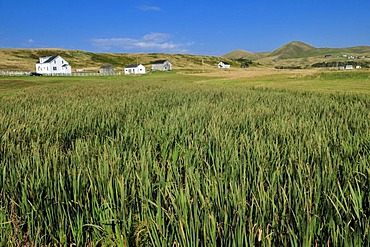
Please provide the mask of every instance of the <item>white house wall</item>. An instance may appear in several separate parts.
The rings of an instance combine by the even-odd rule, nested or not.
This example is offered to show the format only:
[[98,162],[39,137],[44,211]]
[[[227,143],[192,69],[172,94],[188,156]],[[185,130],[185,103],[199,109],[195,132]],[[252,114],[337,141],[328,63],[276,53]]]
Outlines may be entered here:
[[152,70],[155,71],[165,71],[169,70],[168,71],[172,70],[172,64],[168,61],[167,61],[162,64],[152,64]]
[[138,75],[139,74],[145,74],[146,72],[145,66],[141,65],[140,64],[137,68]]
[[145,66],[141,65],[140,65],[136,67],[133,67],[125,68],[125,74],[145,74],[146,72]]
[[125,68],[124,72],[126,73],[124,74],[137,74],[135,72],[135,68]]
[[218,65],[218,69],[219,68],[229,69],[230,67],[230,65],[228,64],[226,64],[222,62],[221,61]]
[[48,57],[42,57],[38,60],[40,60],[40,63],[44,63],[46,61],[51,58],[50,56]]
[[49,63],[42,63],[48,60],[45,58],[40,58],[40,63],[37,63],[36,66],[36,71],[37,73],[46,74],[71,74],[71,67],[64,59],[59,56],[56,57],[56,58]]
[[50,64],[43,64],[37,63],[36,66],[36,72],[39,73],[43,74],[47,74],[51,73]]

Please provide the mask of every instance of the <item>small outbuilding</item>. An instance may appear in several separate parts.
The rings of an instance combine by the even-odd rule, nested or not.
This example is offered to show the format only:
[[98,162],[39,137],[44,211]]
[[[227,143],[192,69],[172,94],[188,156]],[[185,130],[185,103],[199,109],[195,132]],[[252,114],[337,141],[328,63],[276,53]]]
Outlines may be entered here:
[[103,65],[105,66],[101,66],[99,70],[99,73],[110,73],[114,72],[114,67],[110,65]]
[[228,68],[230,68],[230,64],[226,62],[221,61],[221,62],[218,63],[218,68],[230,69]]
[[242,63],[241,66],[241,68],[248,68],[249,66],[249,64],[247,63]]
[[171,71],[172,69],[172,65],[169,60],[157,60],[152,63],[152,71]]
[[126,75],[133,74],[145,74],[146,72],[146,67],[141,64],[137,65],[129,65],[124,68],[124,72]]

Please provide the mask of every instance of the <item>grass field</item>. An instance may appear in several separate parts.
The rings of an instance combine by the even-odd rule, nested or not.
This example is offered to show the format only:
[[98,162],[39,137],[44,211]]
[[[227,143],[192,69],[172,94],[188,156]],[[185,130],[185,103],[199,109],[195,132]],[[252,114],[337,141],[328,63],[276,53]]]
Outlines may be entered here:
[[313,71],[306,73],[265,71],[251,75],[246,72],[237,74],[224,71],[194,75],[194,70],[179,73],[155,73],[145,76],[80,78],[74,77],[0,77],[0,246],[19,246],[23,245],[104,246],[370,246],[370,80],[368,72],[335,72]]

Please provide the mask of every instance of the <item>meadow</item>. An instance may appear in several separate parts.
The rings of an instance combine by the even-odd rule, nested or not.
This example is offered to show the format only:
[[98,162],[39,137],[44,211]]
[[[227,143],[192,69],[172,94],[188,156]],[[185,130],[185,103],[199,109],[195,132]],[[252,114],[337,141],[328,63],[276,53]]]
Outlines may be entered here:
[[72,77],[0,77],[0,246],[42,245],[59,246],[316,246],[370,246],[370,78],[368,72],[315,72],[304,76],[292,73],[239,78],[232,78],[221,75],[192,75],[192,70],[185,73],[155,73],[143,76],[82,78]]

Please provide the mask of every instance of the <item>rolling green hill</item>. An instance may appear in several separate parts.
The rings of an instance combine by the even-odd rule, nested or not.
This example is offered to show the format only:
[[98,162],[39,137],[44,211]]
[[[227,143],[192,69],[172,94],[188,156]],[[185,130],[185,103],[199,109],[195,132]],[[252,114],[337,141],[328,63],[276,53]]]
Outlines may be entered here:
[[315,47],[303,42],[298,41],[294,41],[289,43],[288,43],[273,51],[270,55],[270,56],[282,58],[290,58],[301,57],[310,52],[316,49]]
[[224,55],[224,57],[231,59],[247,59],[254,60],[263,57],[263,55],[257,53],[253,53],[248,51],[242,50],[235,50],[231,52]]
[[370,46],[360,46],[344,48],[318,48],[306,43],[299,41],[293,41],[282,46],[271,52],[257,53],[247,52],[243,50],[236,50],[228,53],[223,56],[230,59],[243,58],[254,60],[257,61],[262,59],[262,61],[267,58],[276,59],[287,59],[302,58],[323,57],[326,55],[333,56],[331,57],[338,56],[348,55],[353,56],[370,56]]

